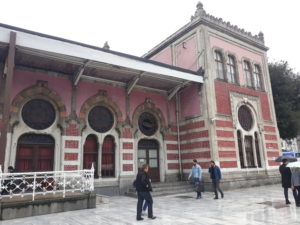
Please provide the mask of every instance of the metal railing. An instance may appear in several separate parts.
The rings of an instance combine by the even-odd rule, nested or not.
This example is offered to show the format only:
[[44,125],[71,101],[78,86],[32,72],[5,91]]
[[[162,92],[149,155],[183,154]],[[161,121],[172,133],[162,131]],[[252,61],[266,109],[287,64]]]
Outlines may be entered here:
[[0,198],[11,198],[19,196],[19,197],[32,196],[32,201],[34,201],[36,196],[39,195],[62,193],[63,199],[66,195],[66,193],[83,192],[92,192],[94,189],[94,166],[90,169],[79,170],[69,171],[58,171],[36,172],[12,173],[3,173],[0,164]]

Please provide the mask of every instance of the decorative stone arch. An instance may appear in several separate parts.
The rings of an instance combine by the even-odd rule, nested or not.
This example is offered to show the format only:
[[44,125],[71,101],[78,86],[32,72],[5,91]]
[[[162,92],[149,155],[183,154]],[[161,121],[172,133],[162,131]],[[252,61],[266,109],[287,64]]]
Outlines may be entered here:
[[79,116],[80,122],[81,120],[83,124],[86,124],[86,120],[88,116],[89,111],[95,106],[104,106],[111,110],[111,111],[116,119],[116,127],[119,127],[119,124],[121,124],[123,118],[122,117],[122,113],[117,103],[115,103],[112,99],[107,96],[107,91],[101,90],[99,90],[97,94],[87,99],[81,107]]
[[166,130],[167,125],[165,119],[161,110],[155,106],[155,105],[150,98],[146,98],[144,103],[140,104],[135,110],[132,117],[132,122],[133,126],[137,131],[138,129],[138,124],[139,116],[144,112],[148,112],[154,115],[157,119],[159,123],[159,127],[161,132],[164,133]]
[[66,107],[63,101],[57,92],[48,88],[48,82],[39,80],[36,84],[30,87],[25,89],[22,91],[13,99],[11,107],[11,108],[10,131],[17,123],[18,125],[20,117],[19,115],[25,103],[33,99],[37,99],[37,98],[45,100],[50,102],[54,107],[58,113],[58,123],[62,128],[66,117],[67,117]]

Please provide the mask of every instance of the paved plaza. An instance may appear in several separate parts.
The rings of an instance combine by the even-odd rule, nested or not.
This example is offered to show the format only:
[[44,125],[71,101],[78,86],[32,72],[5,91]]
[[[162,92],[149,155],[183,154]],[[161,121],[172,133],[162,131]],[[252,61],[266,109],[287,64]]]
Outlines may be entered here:
[[225,192],[225,199],[213,200],[213,193],[205,193],[202,199],[196,200],[193,193],[159,197],[154,198],[154,213],[158,218],[152,221],[146,218],[138,223],[135,219],[136,211],[136,199],[128,197],[112,197],[109,204],[98,205],[96,209],[68,212],[13,220],[0,222],[0,225],[83,225],[97,225],[95,224],[108,225],[155,224],[160,225],[179,225],[183,224],[196,225],[221,225],[225,224],[236,225],[258,225],[262,224],[279,225],[300,225],[300,208],[295,207],[291,191],[289,194],[293,205],[287,206],[284,203],[284,198],[280,185],[272,185],[245,189],[235,190]]

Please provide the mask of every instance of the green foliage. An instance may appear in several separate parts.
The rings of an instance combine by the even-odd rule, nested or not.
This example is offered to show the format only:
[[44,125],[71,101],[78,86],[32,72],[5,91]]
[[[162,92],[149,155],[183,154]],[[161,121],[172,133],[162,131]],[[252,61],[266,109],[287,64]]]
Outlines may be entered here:
[[269,69],[274,100],[275,107],[278,126],[281,138],[284,139],[290,139],[295,137],[300,134],[300,76],[293,72],[293,71],[289,66],[287,62],[282,61],[278,62],[269,64]]

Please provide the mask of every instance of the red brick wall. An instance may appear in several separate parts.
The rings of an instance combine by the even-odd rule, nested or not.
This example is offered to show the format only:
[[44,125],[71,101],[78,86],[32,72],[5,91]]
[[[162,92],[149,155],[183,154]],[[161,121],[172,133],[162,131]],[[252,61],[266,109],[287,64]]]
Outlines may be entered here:
[[181,158],[184,159],[192,159],[203,158],[207,159],[211,157],[210,152],[211,151],[207,151],[203,152],[199,152],[183,153],[181,154]]
[[168,155],[167,153],[167,160],[178,160],[179,159],[179,155],[177,154],[173,154],[169,153]]
[[64,168],[65,171],[76,170],[78,170],[78,166],[76,165],[65,165]]
[[65,153],[65,155],[64,160],[69,161],[74,160],[78,160],[78,153]]
[[66,136],[79,136],[79,131],[76,124],[69,124],[69,125],[66,129]]
[[230,138],[234,138],[234,134],[233,131],[229,131],[217,130],[216,132],[218,137]]
[[277,140],[277,136],[275,135],[273,135],[265,134],[265,140],[275,140],[276,141]]
[[165,135],[165,141],[177,141],[177,135],[174,135],[169,134]]
[[180,139],[181,141],[194,139],[206,137],[210,136],[208,135],[208,131],[206,130],[204,131],[197,131],[192,133],[188,133],[180,136]]
[[200,141],[196,142],[183,144],[180,145],[182,150],[192,149],[201,148],[209,148],[210,146],[209,141]]
[[278,149],[278,144],[276,143],[266,143],[266,146],[267,148]]
[[219,157],[226,158],[236,158],[236,152],[234,151],[219,151]]
[[123,142],[123,149],[133,149],[133,143],[131,142]]
[[270,157],[278,157],[279,156],[279,152],[278,151],[276,152],[267,151],[267,156]]
[[[199,165],[203,168],[201,169],[206,169],[210,167],[210,163],[209,161],[207,162],[199,162]],[[183,163],[182,168],[185,169],[191,169],[193,165],[192,166],[192,162],[188,162],[190,163]]]
[[220,163],[220,167],[223,168],[237,168],[237,162],[235,161],[221,161]]
[[133,160],[133,154],[131,153],[123,153],[123,160]]
[[76,140],[66,140],[65,143],[65,147],[68,148],[78,148],[79,144],[80,143]]
[[130,128],[124,128],[123,131],[123,136],[121,137],[126,138],[133,138],[133,136]]
[[281,164],[278,162],[273,161],[275,160],[269,160],[268,162],[269,166],[278,166]]
[[238,92],[253,96],[256,96],[260,98],[262,112],[262,116],[264,120],[271,120],[271,118],[269,102],[267,94],[263,92],[252,90],[253,89],[244,88],[234,85],[216,80],[215,83],[216,102],[217,108],[217,112],[223,114],[231,115],[231,110],[229,92],[232,91]]
[[194,122],[184,125],[180,126],[180,132],[189,130],[193,129],[202,128],[205,126],[205,122],[203,121],[197,121],[199,122]]
[[275,133],[276,132],[276,128],[271,126],[264,126],[264,131],[267,132],[274,132]]
[[131,164],[123,164],[123,171],[133,171],[133,165]]
[[177,163],[168,163],[168,169],[171,170],[178,170],[179,168],[179,164]]
[[218,144],[219,147],[234,148],[235,146],[235,142],[233,141],[225,141],[220,140],[219,139]]
[[216,127],[224,127],[233,128],[233,123],[230,121],[226,121],[216,120]]

